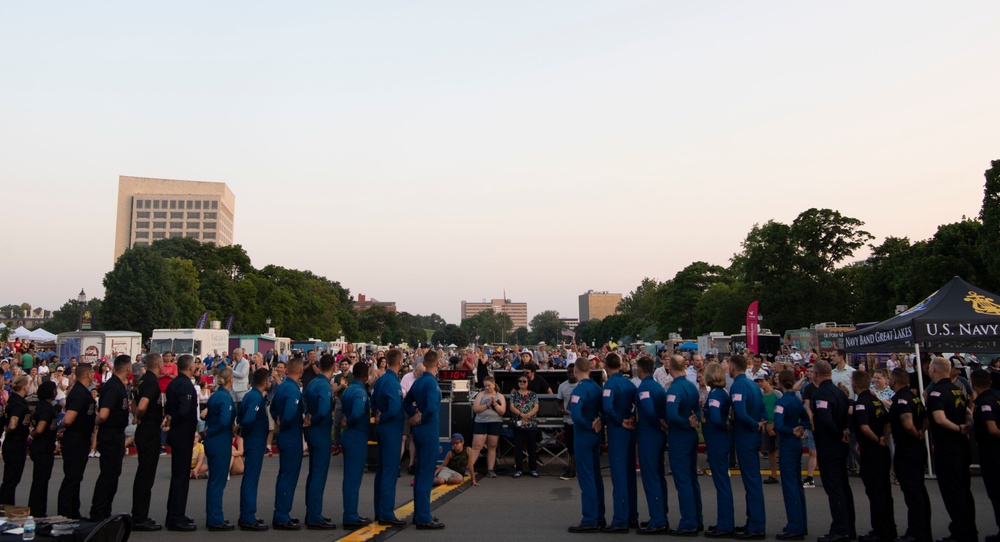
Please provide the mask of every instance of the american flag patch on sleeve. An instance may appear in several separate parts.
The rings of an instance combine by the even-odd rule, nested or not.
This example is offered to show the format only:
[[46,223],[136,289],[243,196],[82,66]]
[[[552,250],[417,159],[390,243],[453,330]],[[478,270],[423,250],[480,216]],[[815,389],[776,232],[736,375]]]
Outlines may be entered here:
[[578,403],[580,399],[580,396],[574,395],[572,398],[571,402],[574,403]]
[[709,400],[709,407],[712,407],[719,408],[721,405],[720,401],[716,399],[713,399]]
[[612,393],[611,389],[604,389],[603,392],[603,397],[611,397]]
[[671,394],[667,396],[667,402],[675,402],[676,398],[676,396]]
[[648,391],[642,391],[644,392],[640,392],[639,397],[640,400],[650,399],[650,392]]
[[779,405],[777,406],[775,406],[775,413],[780,414],[782,414],[784,410],[783,406]]
[[828,402],[824,400],[821,400],[817,401],[817,408],[821,408],[825,409],[828,408]]
[[858,404],[855,406],[855,410],[858,411],[862,411],[866,410],[866,406],[863,404]]
[[734,402],[741,401],[742,401],[743,396],[739,393],[732,395],[732,399]]

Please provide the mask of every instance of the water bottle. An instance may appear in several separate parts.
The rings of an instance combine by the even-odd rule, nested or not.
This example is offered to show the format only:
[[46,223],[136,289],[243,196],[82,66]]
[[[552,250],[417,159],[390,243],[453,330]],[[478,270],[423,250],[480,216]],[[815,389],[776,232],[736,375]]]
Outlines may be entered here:
[[36,527],[35,522],[32,516],[28,516],[25,521],[23,527],[23,534],[22,539],[26,541],[34,540],[35,536],[35,531]]

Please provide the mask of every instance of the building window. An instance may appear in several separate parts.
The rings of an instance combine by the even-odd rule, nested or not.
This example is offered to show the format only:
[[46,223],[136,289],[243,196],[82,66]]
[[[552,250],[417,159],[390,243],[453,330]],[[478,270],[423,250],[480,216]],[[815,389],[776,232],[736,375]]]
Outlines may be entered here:
[[166,227],[166,222],[153,222],[153,228],[156,229],[165,229]]
[[205,222],[203,227],[205,228],[203,229],[212,229],[212,230],[216,229],[217,225],[215,222]]
[[215,232],[204,232],[203,237],[203,239],[211,239],[215,240],[216,236]]
[[181,222],[171,222],[170,225],[170,229],[182,229],[183,227],[183,223]]
[[183,237],[183,233],[181,232],[170,232],[169,238],[179,238]]
[[187,200],[186,203],[186,208],[190,210],[191,209],[193,208],[193,203],[191,200]]
[[210,202],[206,200],[206,201],[203,202],[203,208],[205,209],[209,209],[210,207]]
[[153,232],[153,239],[164,239],[165,237],[165,232]]
[[188,212],[187,214],[187,218],[190,219],[200,219],[201,217],[201,213],[197,212]]
[[176,209],[176,201],[174,200],[170,200],[169,205],[170,205],[170,209]]
[[136,232],[135,235],[136,239],[140,238],[144,239],[149,238],[149,233],[148,231],[144,231],[142,232]]
[[166,219],[167,217],[167,213],[165,212],[154,212],[153,214],[153,218],[156,219]]
[[204,218],[207,219],[211,219],[213,220],[217,218],[217,213],[215,212],[207,212],[205,213],[204,214]]
[[159,209],[160,200],[154,200],[153,203],[154,204],[153,207],[155,209]]
[[187,228],[190,229],[199,229],[200,227],[200,223],[198,222],[187,222]]
[[148,229],[150,223],[148,222],[137,222],[136,224],[136,228],[139,229]]
[[213,210],[217,209],[218,207],[218,201],[212,201],[212,206],[211,206]]
[[182,212],[171,212],[170,214],[170,218],[173,219],[183,219],[184,217],[184,213]]
[[201,201],[194,201],[195,209],[200,210],[201,208]]
[[186,235],[187,238],[199,239],[199,232],[187,232]]
[[133,246],[148,246],[149,243],[144,241],[136,241]]
[[136,217],[142,219],[146,219],[150,218],[150,213],[147,211],[141,211],[143,212],[138,212],[136,213]]
[[135,200],[135,206],[137,209],[141,209],[143,206],[143,200]]

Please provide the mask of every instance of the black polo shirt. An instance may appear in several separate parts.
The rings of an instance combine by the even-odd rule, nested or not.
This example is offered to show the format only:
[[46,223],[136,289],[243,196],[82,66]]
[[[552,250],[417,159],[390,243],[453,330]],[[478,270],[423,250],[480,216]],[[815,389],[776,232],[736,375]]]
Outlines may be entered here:
[[171,429],[193,429],[197,427],[197,421],[199,416],[198,399],[194,386],[189,377],[184,374],[180,374],[168,384],[166,391],[166,402],[165,411],[171,418]]
[[993,389],[989,389],[977,397],[973,413],[975,438],[978,445],[981,449],[988,450],[990,455],[994,455],[1000,452],[1000,440],[989,434],[987,427],[987,422],[992,421],[997,422],[997,416],[1000,411],[1000,393]]
[[16,417],[18,421],[17,425],[13,430],[7,431],[3,446],[5,450],[23,454],[27,444],[27,440],[30,430],[30,409],[28,404],[24,398],[15,393],[11,393],[6,405],[4,420],[4,427],[6,430],[12,418]]
[[123,382],[116,376],[112,376],[100,389],[98,402],[99,410],[107,408],[110,412],[109,416],[102,426],[103,429],[119,431],[123,431],[128,424],[128,417],[129,397],[127,388]]
[[54,406],[50,403],[46,401],[39,401],[34,412],[32,425],[36,427],[39,422],[46,422],[46,428],[43,433],[32,439],[30,450],[31,454],[36,455],[50,455],[54,454],[56,442],[56,429],[54,422],[56,415]]
[[530,379],[528,383],[527,389],[537,394],[545,394],[549,393],[550,386],[546,380],[540,375],[536,373],[533,379]]
[[855,433],[860,447],[864,449],[870,449],[881,446],[876,442],[872,441],[861,434],[860,428],[864,425],[868,426],[876,436],[880,437],[884,436],[885,426],[889,421],[888,412],[883,402],[869,390],[865,390],[856,398],[852,420],[852,429]]
[[923,446],[923,440],[915,437],[904,430],[901,419],[904,414],[912,414],[914,427],[919,431],[923,426],[926,419],[926,410],[920,399],[908,388],[902,388],[894,394],[892,405],[889,410],[889,417],[893,437],[896,447]]
[[90,391],[78,380],[71,389],[66,399],[66,413],[73,411],[77,412],[75,421],[65,429],[64,436],[70,436],[89,441],[94,431],[96,416],[95,404]]
[[844,429],[849,428],[850,424],[848,397],[831,380],[827,380],[818,386],[813,394],[811,406],[813,414],[814,435],[817,440],[824,440],[838,442],[842,441]]
[[163,407],[161,401],[161,395],[159,387],[158,378],[152,373],[147,370],[140,379],[137,386],[137,400],[144,398],[148,399],[149,403],[139,425],[144,428],[149,427],[160,427],[163,420]]
[[943,411],[947,419],[957,425],[966,424],[968,400],[962,388],[956,385],[948,379],[944,379],[935,384],[934,388],[928,393],[927,408],[930,418],[930,428],[936,447],[947,447],[951,448],[969,444],[968,437],[936,423],[933,416],[935,411]]

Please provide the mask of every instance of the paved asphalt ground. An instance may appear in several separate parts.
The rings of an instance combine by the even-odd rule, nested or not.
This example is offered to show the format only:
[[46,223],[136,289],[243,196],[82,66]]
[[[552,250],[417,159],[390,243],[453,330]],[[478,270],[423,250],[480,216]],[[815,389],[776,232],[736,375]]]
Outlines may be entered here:
[[[427,540],[501,540],[507,538],[554,541],[593,538],[595,535],[572,535],[565,529],[580,520],[580,494],[577,481],[559,481],[562,466],[548,465],[540,479],[503,477],[483,480],[478,488],[465,486],[434,502],[434,513],[447,527],[440,531],[418,531],[412,526],[392,534],[391,542]],[[200,529],[194,533],[133,533],[132,539],[141,542],[185,538],[193,542],[225,539],[299,540],[332,541],[350,534],[344,530],[252,533],[210,533],[205,528],[205,480],[192,481],[188,511]],[[817,477],[817,488],[806,490],[810,536],[816,537],[826,533],[830,520],[826,497]],[[341,495],[342,459],[334,456],[327,486],[325,511],[339,526],[342,521]],[[981,478],[973,476],[972,485],[980,537],[997,532],[991,508]],[[278,459],[265,458],[259,495],[259,516],[270,523]],[[764,485],[769,540],[782,529],[785,521],[780,484]],[[164,518],[169,476],[169,456],[160,459],[151,512],[161,524]],[[126,456],[114,509],[117,514],[130,512],[132,482],[136,465],[135,456]],[[946,536],[948,519],[936,481],[929,480],[927,484],[933,510],[932,523],[936,539]],[[853,477],[851,481],[856,503],[858,532],[863,534],[870,529],[867,501],[860,478]],[[240,477],[235,475],[226,487],[224,507],[226,517],[233,523],[237,521]],[[701,482],[706,524],[714,524],[715,515],[715,491],[709,476],[701,476]],[[98,460],[90,459],[82,488],[83,513],[87,514],[98,471]],[[360,498],[362,515],[372,516],[372,488],[375,474],[366,472]],[[297,487],[293,516],[303,518],[305,513],[304,495],[307,457]],[[412,500],[411,477],[404,473],[397,485],[397,508]],[[57,459],[50,487],[49,508],[54,512],[57,491],[62,478],[62,463]],[[896,521],[901,533],[905,527],[905,509],[902,493],[894,486]],[[737,524],[744,514],[742,485],[738,475],[733,475]],[[27,502],[31,474],[30,459],[17,492],[17,503]],[[679,517],[672,480],[668,477],[670,488],[670,522],[675,526]],[[605,467],[604,473],[609,521],[611,512],[610,475]],[[639,520],[648,518],[640,481],[639,486]]]

